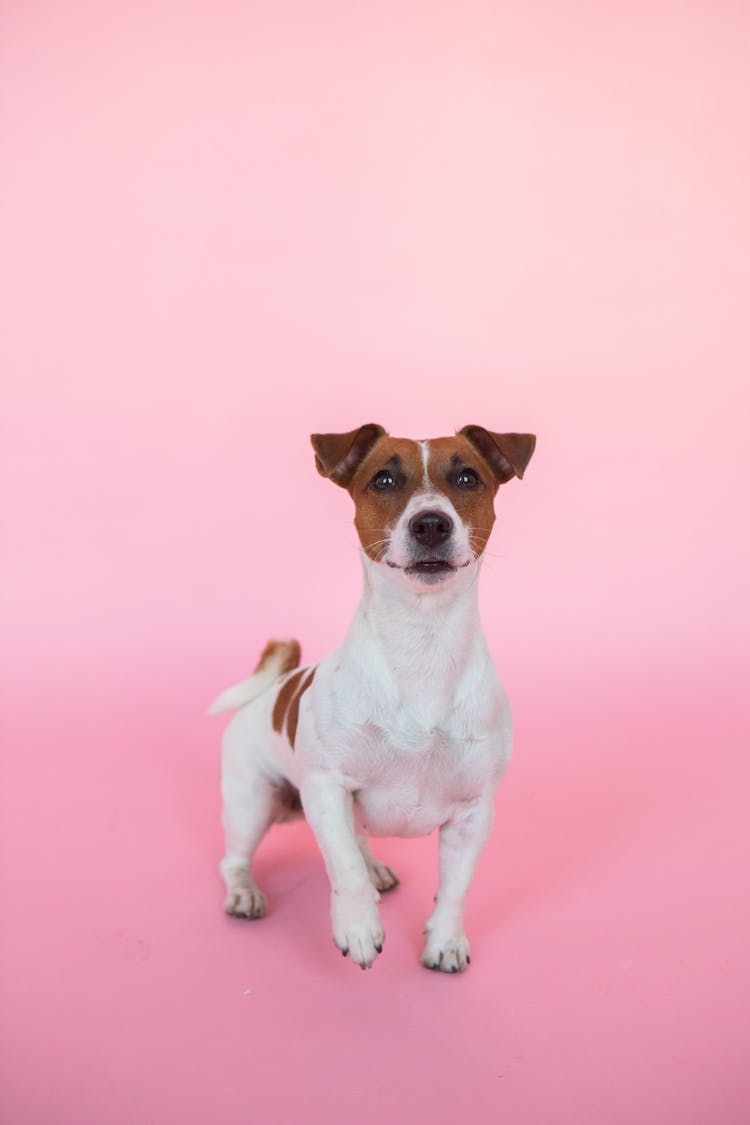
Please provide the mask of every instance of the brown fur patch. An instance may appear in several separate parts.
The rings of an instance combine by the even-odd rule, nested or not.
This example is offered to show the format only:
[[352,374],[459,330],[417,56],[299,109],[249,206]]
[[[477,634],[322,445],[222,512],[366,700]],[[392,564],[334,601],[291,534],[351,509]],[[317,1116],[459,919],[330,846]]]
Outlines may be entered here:
[[495,433],[475,424],[464,427],[459,433],[459,437],[465,435],[493,469],[498,483],[504,483],[514,477],[522,478],[536,446],[536,436],[528,433]]
[[382,426],[370,422],[350,432],[339,434],[312,434],[311,440],[315,453],[316,466],[319,472],[341,486],[348,489],[359,465],[369,450],[385,432]]
[[[363,548],[368,556],[377,562],[382,557],[388,532],[398,520],[412,495],[423,484],[423,468],[420,447],[416,441],[385,436],[378,441],[359,467],[352,483],[351,491],[355,504],[355,525]],[[379,492],[369,487],[370,482],[378,471],[393,466],[396,473],[403,474],[403,486],[397,490]]]
[[287,717],[286,728],[287,736],[293,751],[294,748],[299,715],[299,709],[301,698],[304,693],[310,686],[313,680],[316,669],[313,667],[301,683],[299,689],[292,700]]
[[272,726],[274,731],[280,735],[286,726],[286,733],[293,750],[294,748],[299,715],[299,706],[301,697],[311,684],[317,667],[300,669],[287,679],[279,691],[272,713]]
[[272,713],[272,728],[277,733],[282,733],[284,722],[289,706],[302,678],[306,674],[306,669],[300,669],[284,682],[279,691]]
[[253,672],[261,671],[272,661],[280,658],[279,675],[285,674],[298,666],[301,658],[301,646],[296,640],[286,641],[271,640],[266,645]]

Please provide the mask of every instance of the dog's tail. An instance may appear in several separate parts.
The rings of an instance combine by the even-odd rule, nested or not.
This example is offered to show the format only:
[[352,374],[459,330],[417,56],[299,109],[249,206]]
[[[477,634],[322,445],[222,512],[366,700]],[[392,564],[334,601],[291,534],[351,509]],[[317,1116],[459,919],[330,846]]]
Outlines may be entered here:
[[217,697],[208,709],[208,714],[214,714],[235,711],[249,703],[261,695],[283,674],[299,666],[301,657],[301,649],[297,640],[273,640],[268,642],[253,673],[245,680],[228,688]]

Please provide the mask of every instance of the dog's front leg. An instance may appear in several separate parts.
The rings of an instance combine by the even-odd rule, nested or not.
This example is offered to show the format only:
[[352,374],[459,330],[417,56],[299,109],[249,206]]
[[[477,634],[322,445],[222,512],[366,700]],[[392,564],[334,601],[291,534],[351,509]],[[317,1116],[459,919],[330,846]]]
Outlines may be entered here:
[[494,808],[491,794],[487,794],[465,806],[440,829],[439,856],[439,885],[435,907],[427,923],[426,930],[427,938],[422,957],[422,964],[429,968],[447,972],[459,972],[464,970],[469,962],[469,944],[464,931],[463,913],[465,900],[479,856],[490,834],[494,816]]
[[322,853],[331,885],[331,910],[334,942],[341,951],[364,969],[370,967],[382,949],[384,935],[376,905],[380,897],[372,882],[356,837],[352,793],[329,777],[316,775],[306,779],[300,791],[304,811]]

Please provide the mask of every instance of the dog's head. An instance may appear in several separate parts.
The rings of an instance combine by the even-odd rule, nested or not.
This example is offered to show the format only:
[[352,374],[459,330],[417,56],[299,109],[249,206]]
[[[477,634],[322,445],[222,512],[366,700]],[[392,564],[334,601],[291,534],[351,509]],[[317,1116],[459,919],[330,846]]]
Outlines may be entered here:
[[390,437],[381,425],[367,424],[345,434],[312,434],[318,472],[350,492],[355,504],[355,523],[363,549],[368,558],[418,589],[450,582],[458,573],[479,563],[495,519],[494,499],[499,486],[515,476],[522,477],[534,450],[536,437],[529,434],[497,434],[475,425],[465,426],[456,436],[420,441]]

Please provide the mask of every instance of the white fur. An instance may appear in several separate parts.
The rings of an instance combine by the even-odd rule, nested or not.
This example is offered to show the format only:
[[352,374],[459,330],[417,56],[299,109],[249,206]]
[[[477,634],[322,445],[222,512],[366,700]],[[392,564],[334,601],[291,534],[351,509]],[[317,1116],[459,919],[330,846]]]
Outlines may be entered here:
[[[344,641],[319,664],[311,687],[301,698],[295,749],[271,728],[271,716],[277,692],[263,673],[221,695],[211,710],[241,705],[224,736],[222,781],[227,849],[221,868],[227,888],[226,910],[254,918],[265,912],[265,900],[249,873],[251,857],[270,823],[279,818],[278,785],[286,779],[299,789],[304,811],[320,847],[331,883],[334,943],[363,968],[371,966],[384,941],[376,903],[394,875],[370,856],[362,836],[415,836],[440,831],[440,882],[422,959],[427,966],[453,972],[465,969],[470,952],[463,926],[463,906],[477,860],[492,826],[494,791],[506,768],[511,752],[511,721],[507,698],[497,678],[480,625],[477,602],[478,561],[470,550],[468,533],[446,495],[426,487],[411,499],[391,534],[385,561],[375,563],[362,552],[364,588],[362,598]],[[458,568],[442,583],[427,586],[406,574],[408,522],[416,510],[444,510],[455,522],[453,557]]]
[[419,441],[418,444],[420,448],[423,470],[423,476],[422,481],[425,488],[429,487],[429,472],[428,468],[429,462],[429,441]]

